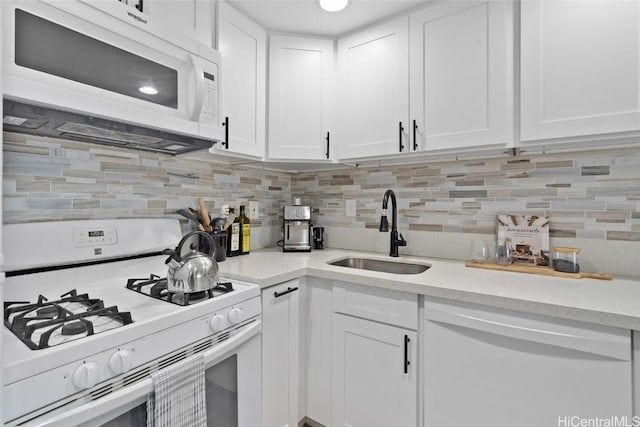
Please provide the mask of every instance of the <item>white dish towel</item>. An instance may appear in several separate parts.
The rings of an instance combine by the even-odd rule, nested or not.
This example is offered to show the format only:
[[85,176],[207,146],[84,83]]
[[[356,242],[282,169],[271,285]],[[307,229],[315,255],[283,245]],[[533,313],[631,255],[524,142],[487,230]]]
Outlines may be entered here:
[[205,365],[204,355],[200,353],[152,374],[152,378],[154,386],[154,393],[150,394],[147,401],[147,427],[207,427],[206,412]]

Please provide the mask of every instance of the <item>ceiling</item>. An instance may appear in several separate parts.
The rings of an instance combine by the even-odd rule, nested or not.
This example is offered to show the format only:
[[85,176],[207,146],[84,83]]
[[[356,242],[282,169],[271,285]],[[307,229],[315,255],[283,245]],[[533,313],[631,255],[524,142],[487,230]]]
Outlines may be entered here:
[[340,12],[327,12],[321,9],[317,0],[227,0],[231,4],[269,31],[333,37],[342,35],[414,8],[428,2],[424,0],[349,0],[348,6]]

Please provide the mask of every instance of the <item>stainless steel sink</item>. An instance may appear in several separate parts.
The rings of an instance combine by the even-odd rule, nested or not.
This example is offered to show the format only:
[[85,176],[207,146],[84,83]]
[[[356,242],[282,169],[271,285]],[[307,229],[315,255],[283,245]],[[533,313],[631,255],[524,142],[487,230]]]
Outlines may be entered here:
[[431,265],[381,260],[377,259],[348,257],[327,263],[331,265],[351,268],[397,274],[419,274],[429,269]]

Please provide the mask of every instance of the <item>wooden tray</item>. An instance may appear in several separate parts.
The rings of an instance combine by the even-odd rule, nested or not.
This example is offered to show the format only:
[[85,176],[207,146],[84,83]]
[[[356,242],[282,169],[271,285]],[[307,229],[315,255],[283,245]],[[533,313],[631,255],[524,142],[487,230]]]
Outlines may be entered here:
[[566,273],[553,270],[551,267],[515,264],[503,265],[492,263],[487,263],[468,261],[464,264],[468,267],[488,269],[492,270],[516,272],[542,275],[577,279],[590,278],[604,280],[612,280],[612,276],[605,274],[584,272],[576,273]]

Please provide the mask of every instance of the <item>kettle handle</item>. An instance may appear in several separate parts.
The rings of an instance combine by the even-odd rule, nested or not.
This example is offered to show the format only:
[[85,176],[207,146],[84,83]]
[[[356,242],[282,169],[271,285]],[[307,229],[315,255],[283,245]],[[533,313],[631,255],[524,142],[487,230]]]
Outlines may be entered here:
[[180,255],[182,247],[190,238],[197,234],[203,235],[208,239],[210,243],[208,257],[214,257],[215,253],[215,242],[212,236],[208,233],[201,231],[194,231],[187,234],[181,239],[176,248],[172,251],[169,249],[165,249],[162,254],[170,255],[170,258],[165,262],[168,263],[172,259],[179,263],[181,259]]

